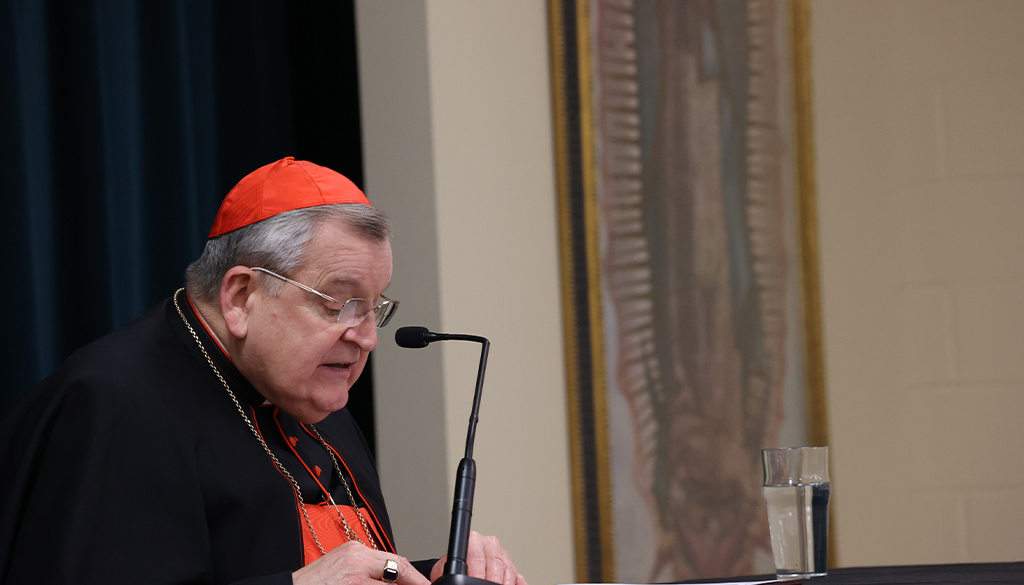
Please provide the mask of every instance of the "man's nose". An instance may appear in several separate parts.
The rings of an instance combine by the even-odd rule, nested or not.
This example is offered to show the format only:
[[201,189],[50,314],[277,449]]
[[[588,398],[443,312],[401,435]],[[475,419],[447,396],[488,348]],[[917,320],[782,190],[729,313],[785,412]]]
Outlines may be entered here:
[[355,343],[364,351],[372,351],[376,346],[378,341],[376,324],[372,311],[363,321],[356,325],[345,330],[342,335],[342,339]]

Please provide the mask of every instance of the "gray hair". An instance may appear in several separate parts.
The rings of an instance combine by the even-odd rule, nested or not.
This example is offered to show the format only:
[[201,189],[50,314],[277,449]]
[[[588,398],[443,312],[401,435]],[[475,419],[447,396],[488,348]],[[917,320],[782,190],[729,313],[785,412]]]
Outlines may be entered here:
[[[259,267],[287,276],[303,264],[307,246],[319,227],[325,222],[337,222],[354,234],[373,242],[383,243],[391,239],[390,219],[381,211],[363,203],[346,203],[317,206],[288,211],[208,240],[202,256],[187,267],[185,274],[186,287],[192,297],[204,303],[215,303],[219,296],[223,275],[234,266]],[[283,285],[282,280],[264,279],[263,286],[269,295],[276,296]]]

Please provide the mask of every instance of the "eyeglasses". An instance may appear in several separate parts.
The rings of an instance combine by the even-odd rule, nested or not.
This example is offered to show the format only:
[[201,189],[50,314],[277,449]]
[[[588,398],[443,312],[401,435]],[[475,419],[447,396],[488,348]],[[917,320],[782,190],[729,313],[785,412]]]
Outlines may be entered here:
[[333,309],[329,307],[323,307],[325,318],[343,325],[345,327],[354,327],[360,324],[372,310],[377,328],[383,327],[390,321],[398,307],[399,301],[380,295],[380,302],[376,305],[367,299],[359,298],[351,298],[343,303],[329,296],[300,283],[263,268],[252,267],[251,270],[258,271],[272,276],[298,287],[303,290],[316,295],[331,303],[342,305],[340,309]]

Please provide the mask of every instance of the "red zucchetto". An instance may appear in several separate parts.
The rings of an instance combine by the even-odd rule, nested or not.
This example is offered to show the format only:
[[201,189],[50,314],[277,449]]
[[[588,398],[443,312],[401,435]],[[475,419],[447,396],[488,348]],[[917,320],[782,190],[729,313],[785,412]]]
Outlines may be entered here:
[[242,179],[226,196],[219,209],[208,237],[212,238],[285,212],[297,209],[339,203],[357,203],[371,205],[363,192],[346,177],[328,168],[306,161],[298,161],[291,157],[287,157],[259,168]]

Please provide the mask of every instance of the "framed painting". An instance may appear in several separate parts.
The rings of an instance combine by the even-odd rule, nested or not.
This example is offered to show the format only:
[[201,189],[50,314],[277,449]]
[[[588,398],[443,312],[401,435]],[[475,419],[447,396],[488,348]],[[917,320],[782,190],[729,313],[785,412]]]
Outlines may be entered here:
[[818,297],[806,0],[549,0],[551,31],[561,255],[577,573],[578,582],[660,582],[774,571],[761,483],[760,448],[827,443]]

